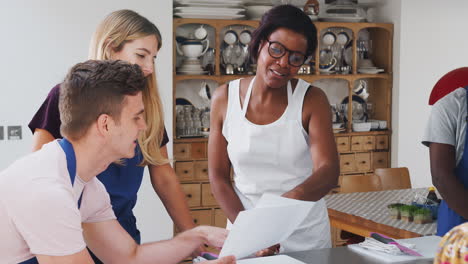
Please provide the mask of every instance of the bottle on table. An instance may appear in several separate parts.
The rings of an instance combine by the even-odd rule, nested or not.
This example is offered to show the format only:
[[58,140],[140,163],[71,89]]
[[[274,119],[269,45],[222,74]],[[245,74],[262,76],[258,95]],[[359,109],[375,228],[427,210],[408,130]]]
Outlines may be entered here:
[[437,204],[441,202],[440,201],[438,198],[434,187],[429,187],[428,190],[428,192],[426,204],[430,204],[432,202],[433,204]]

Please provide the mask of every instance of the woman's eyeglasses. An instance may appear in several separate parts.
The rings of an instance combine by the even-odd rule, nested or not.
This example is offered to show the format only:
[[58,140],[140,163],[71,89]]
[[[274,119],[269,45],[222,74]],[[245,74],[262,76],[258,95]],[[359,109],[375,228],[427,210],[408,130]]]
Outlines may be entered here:
[[288,52],[289,54],[288,58],[288,62],[291,66],[295,67],[299,67],[305,63],[308,58],[307,56],[300,52],[287,49],[284,45],[278,42],[274,41],[267,40],[269,44],[268,51],[270,56],[276,59],[278,59],[282,57]]

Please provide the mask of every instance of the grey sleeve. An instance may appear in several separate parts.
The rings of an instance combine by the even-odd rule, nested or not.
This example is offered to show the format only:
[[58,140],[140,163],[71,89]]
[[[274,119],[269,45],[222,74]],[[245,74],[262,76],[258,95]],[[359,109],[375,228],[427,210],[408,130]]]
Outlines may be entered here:
[[431,143],[438,143],[447,144],[451,145],[456,146],[456,136],[457,122],[459,111],[459,104],[452,102],[451,98],[443,98],[433,106],[431,112],[426,128],[422,143],[427,146]]

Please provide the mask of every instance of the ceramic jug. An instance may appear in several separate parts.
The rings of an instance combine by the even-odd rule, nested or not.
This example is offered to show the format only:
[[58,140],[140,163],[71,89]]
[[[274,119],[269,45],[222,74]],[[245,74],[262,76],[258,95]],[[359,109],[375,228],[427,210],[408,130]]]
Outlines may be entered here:
[[[190,59],[196,59],[201,56],[205,54],[209,47],[209,40],[207,39],[202,40],[194,39],[187,39],[181,43],[180,44],[176,42],[176,47],[178,54],[186,57]],[[206,45],[204,49],[203,47],[204,43]]]

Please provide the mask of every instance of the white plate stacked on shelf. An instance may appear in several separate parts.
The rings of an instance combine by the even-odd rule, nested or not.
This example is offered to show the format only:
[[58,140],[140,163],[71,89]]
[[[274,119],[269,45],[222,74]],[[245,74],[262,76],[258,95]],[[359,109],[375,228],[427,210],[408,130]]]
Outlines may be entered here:
[[184,18],[212,19],[243,19],[244,17],[245,8],[241,6],[242,2],[241,0],[175,0],[176,6],[174,9],[174,16]]
[[385,70],[380,68],[374,67],[362,67],[357,69],[358,72],[364,74],[376,74],[384,71]]
[[367,74],[376,74],[384,71],[384,69],[378,68],[376,67],[371,59],[360,59],[358,62],[358,70],[357,68],[358,73]]
[[247,18],[251,20],[260,20],[264,13],[266,12],[273,7],[273,5],[265,4],[261,4],[249,3],[251,4],[246,3],[245,5],[246,13]]

